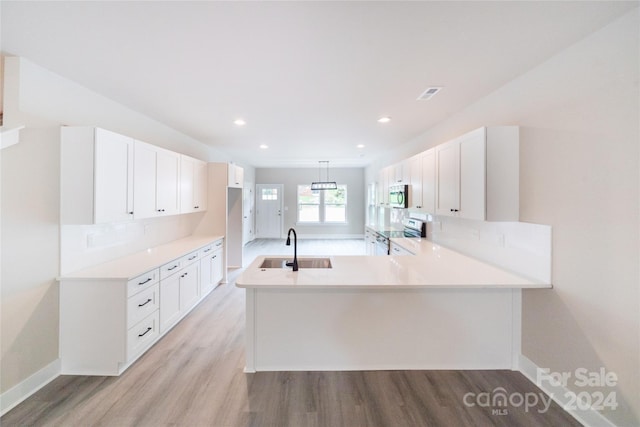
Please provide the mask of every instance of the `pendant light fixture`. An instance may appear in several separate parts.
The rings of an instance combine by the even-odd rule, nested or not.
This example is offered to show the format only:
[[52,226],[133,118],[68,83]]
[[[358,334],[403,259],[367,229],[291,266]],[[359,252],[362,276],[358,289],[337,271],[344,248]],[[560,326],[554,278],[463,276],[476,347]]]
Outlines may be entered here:
[[[319,180],[316,182],[312,182],[311,186],[311,190],[333,190],[337,189],[337,185],[335,181],[329,181],[329,161],[319,161]],[[322,163],[326,163],[326,181],[322,181],[321,175]]]

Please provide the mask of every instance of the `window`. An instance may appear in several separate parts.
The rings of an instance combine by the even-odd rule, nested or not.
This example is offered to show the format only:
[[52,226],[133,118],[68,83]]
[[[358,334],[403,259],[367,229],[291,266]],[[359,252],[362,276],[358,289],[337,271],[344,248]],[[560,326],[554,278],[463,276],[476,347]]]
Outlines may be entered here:
[[337,190],[332,190],[312,191],[310,185],[298,185],[298,222],[303,223],[346,223],[347,197],[347,185],[338,185]]
[[278,189],[276,188],[263,188],[261,191],[261,196],[262,200],[278,200]]

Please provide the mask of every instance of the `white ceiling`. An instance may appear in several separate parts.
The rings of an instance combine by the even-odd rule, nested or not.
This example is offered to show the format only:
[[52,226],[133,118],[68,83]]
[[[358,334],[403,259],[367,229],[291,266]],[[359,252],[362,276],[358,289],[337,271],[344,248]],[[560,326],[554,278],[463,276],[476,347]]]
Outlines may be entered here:
[[[319,160],[330,160],[332,166],[363,166],[381,153],[407,141],[601,27],[639,4],[635,2],[399,2],[215,2],[209,1],[143,2],[15,2],[2,0],[2,53],[26,57],[38,64],[229,154],[235,160],[259,167],[317,165]],[[429,86],[444,86],[443,90],[428,102],[415,100]],[[241,128],[232,123],[239,116],[248,122]],[[378,117],[392,116],[389,124],[377,124]],[[260,150],[259,144],[269,144],[268,150]]]

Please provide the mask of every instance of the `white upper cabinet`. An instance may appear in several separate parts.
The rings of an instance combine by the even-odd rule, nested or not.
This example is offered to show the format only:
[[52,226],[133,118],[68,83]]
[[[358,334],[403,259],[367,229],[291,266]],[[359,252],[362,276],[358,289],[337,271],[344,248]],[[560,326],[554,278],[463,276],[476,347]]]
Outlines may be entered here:
[[437,175],[436,198],[436,214],[441,215],[453,215],[454,212],[458,212],[460,208],[460,174],[459,170],[460,166],[459,144],[455,140],[440,145],[436,147],[436,165]]
[[165,215],[171,215],[179,213],[179,184],[180,154],[139,141],[135,141],[134,182],[134,217],[137,219],[155,217]]
[[410,191],[409,206],[412,208],[421,209],[423,204],[422,197],[422,188],[423,184],[422,169],[422,153],[421,153],[410,158],[408,162],[410,173]]
[[422,211],[429,213],[435,213],[435,187],[436,183],[435,166],[435,149],[431,149],[418,154],[409,159],[410,171],[411,176],[410,183],[410,207]]
[[380,171],[378,175],[377,198],[379,206],[389,206],[389,186],[392,184],[395,177],[395,169],[392,165],[384,168]]
[[91,127],[61,127],[61,224],[93,224],[131,220],[134,214],[133,185],[134,143],[132,138],[102,129]]
[[498,221],[519,221],[519,131],[517,126],[480,128],[436,147],[436,214],[477,220]]
[[187,213],[205,211],[207,208],[207,186],[208,182],[207,163],[203,161],[184,155],[180,155],[180,213]]
[[237,188],[243,188],[244,173],[243,168],[234,164],[235,163],[228,163],[228,187]]

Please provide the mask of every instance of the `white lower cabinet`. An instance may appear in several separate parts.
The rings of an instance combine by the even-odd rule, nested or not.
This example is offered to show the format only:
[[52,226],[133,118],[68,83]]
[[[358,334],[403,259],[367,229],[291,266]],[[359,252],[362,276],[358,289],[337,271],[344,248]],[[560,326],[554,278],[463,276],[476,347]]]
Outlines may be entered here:
[[201,298],[203,298],[211,292],[222,280],[224,276],[223,242],[224,240],[220,240],[203,250],[203,256],[200,262],[200,288]]
[[199,287],[199,280],[200,264],[198,261],[200,257],[198,250],[160,267],[160,330],[163,334],[173,326],[193,308],[198,301],[200,296]]
[[401,246],[397,244],[392,242],[390,246],[390,255],[400,256],[413,255],[415,254],[413,253]]
[[180,277],[177,275],[173,275],[162,280],[160,287],[161,294],[160,317],[160,328],[163,334],[165,332],[179,320],[181,312],[180,307]]
[[129,329],[127,335],[127,360],[132,360],[145,351],[160,335],[159,324],[159,315],[158,311],[156,311],[134,326]]
[[[73,375],[119,375],[152,345],[196,306],[200,300],[222,280],[224,268],[223,255],[223,239],[218,239],[207,245],[130,279],[124,279],[101,276],[60,278],[60,345],[61,373]],[[201,274],[201,267],[207,265],[209,269],[202,269],[206,273]]]

